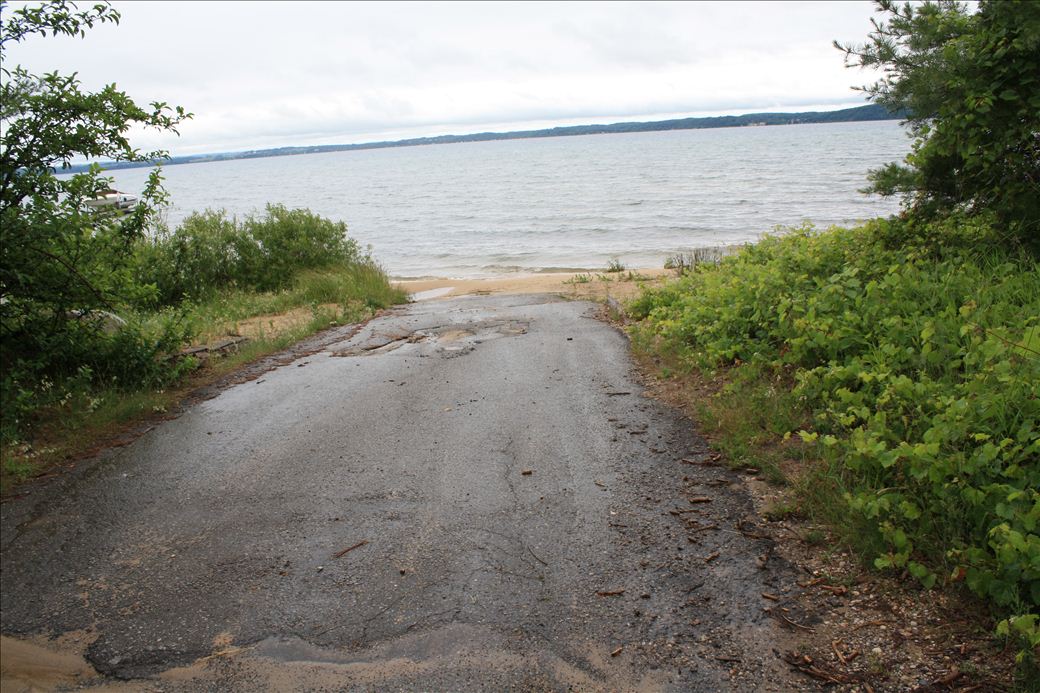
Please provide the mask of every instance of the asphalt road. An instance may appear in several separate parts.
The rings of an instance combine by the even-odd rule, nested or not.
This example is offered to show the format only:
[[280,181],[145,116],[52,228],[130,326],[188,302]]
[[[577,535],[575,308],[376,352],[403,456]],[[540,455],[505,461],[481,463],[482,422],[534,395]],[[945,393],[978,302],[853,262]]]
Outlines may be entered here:
[[537,295],[463,298],[412,304],[372,321],[353,336],[347,328],[323,337],[319,350],[234,386],[63,479],[29,486],[29,494],[2,505],[2,632],[11,637],[89,633],[88,661],[107,678],[142,680],[162,690],[310,689],[321,690],[787,690],[795,685],[772,650],[780,634],[761,597],[794,580],[790,570],[769,556],[770,542],[748,530],[756,520],[736,473],[695,463],[710,454],[688,420],[644,394],[630,363],[625,336],[596,317],[596,305]]

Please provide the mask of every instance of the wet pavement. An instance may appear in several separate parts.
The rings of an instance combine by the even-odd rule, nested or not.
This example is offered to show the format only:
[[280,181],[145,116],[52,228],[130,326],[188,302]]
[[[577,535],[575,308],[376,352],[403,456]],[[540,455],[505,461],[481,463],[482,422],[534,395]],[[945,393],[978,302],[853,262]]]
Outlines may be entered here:
[[770,556],[771,541],[755,533],[752,506],[735,472],[702,464],[711,454],[688,420],[644,394],[632,367],[625,336],[598,319],[595,304],[532,295],[470,297],[417,303],[391,311],[352,334],[348,328],[324,337],[322,348],[228,389],[89,464],[85,472],[29,486],[29,494],[2,505],[2,634],[19,637],[88,633],[86,659],[104,677],[141,680],[160,690],[326,689],[331,690],[787,690],[796,686],[774,650],[783,634],[763,610],[762,594],[783,589],[796,578],[790,568]]

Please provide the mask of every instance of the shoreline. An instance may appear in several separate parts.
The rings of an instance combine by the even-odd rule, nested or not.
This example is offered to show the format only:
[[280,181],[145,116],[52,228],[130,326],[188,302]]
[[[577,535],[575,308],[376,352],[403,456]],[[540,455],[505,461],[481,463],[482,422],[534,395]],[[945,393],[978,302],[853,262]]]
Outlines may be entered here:
[[[413,301],[479,294],[505,293],[510,294],[549,293],[565,293],[571,295],[596,295],[602,299],[612,296],[616,298],[630,298],[639,292],[635,290],[609,291],[589,291],[592,285],[639,287],[648,283],[656,285],[666,278],[678,276],[676,270],[662,265],[649,267],[625,268],[621,270],[569,268],[547,269],[532,268],[525,271],[478,277],[443,277],[431,276],[409,277],[390,277],[391,284],[407,292]],[[668,257],[692,266],[704,262],[718,262],[724,257],[736,254],[750,243],[705,246],[675,253]]]
[[630,298],[637,294],[643,285],[660,283],[663,279],[676,276],[673,271],[657,267],[626,270],[619,272],[571,272],[518,274],[498,277],[461,279],[451,278],[435,278],[396,280],[392,279],[391,283],[407,292],[413,302],[470,295],[554,293],[584,298]]

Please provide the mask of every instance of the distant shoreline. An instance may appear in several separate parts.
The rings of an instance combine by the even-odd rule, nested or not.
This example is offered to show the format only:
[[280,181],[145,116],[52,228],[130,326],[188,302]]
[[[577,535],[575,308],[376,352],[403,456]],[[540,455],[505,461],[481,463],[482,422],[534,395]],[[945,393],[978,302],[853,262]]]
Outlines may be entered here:
[[[755,244],[763,237],[774,234],[761,234],[757,240],[719,245],[693,246],[667,253],[660,264],[630,267],[619,259],[621,270],[612,270],[603,265],[583,267],[555,267],[549,266],[517,267],[513,270],[482,273],[472,275],[428,274],[412,276],[389,274],[390,281],[396,284],[421,286],[421,290],[438,288],[450,284],[466,285],[471,288],[484,284],[518,286],[544,286],[553,285],[561,278],[570,278],[581,275],[593,277],[616,276],[631,272],[656,276],[678,270],[674,263],[680,262],[689,267],[703,263],[717,264],[724,258],[736,254],[745,247]],[[528,288],[518,293],[529,293]],[[457,292],[451,295],[463,295]]]
[[[566,126],[535,130],[448,135],[356,144],[341,144],[275,148],[237,152],[204,154],[171,157],[167,159],[144,162],[98,161],[104,171],[148,167],[161,164],[166,166],[184,164],[372,149],[458,143],[602,134],[738,127],[872,121],[901,119],[901,115],[892,113],[880,105],[868,105],[833,111],[788,113],[756,113],[744,115],[673,119],[656,121]],[[62,170],[61,173],[78,173],[88,169],[90,164],[78,164]]]

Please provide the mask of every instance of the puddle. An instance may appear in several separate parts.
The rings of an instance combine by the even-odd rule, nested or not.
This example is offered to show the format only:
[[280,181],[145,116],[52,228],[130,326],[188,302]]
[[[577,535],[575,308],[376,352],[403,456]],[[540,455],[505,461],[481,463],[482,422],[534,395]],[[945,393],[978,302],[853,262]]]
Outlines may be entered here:
[[452,342],[474,336],[472,331],[461,329],[455,330],[448,330],[437,335],[437,340],[442,343],[447,342]]

